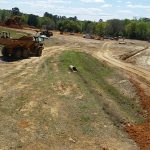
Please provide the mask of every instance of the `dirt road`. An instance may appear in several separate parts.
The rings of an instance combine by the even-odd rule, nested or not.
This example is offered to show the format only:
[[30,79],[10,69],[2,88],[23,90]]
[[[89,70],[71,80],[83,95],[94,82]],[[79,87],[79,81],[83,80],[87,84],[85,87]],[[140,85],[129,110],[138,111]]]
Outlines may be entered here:
[[108,62],[113,65],[127,71],[139,76],[140,77],[141,77],[148,81],[149,83],[150,81],[150,71],[145,70],[147,69],[143,70],[145,69],[140,68],[137,66],[127,63],[122,62],[118,60],[117,60],[110,56],[109,51],[110,51],[109,49],[112,43],[110,42],[108,42],[104,43],[104,44],[101,50],[94,55],[98,57],[101,59],[106,61],[107,62]]

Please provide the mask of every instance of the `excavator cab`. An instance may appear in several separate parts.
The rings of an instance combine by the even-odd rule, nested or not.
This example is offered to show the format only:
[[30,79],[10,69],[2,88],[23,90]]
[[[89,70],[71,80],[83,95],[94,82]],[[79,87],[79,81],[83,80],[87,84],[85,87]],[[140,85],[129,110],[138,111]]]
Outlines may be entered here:
[[11,33],[4,31],[0,33],[0,38],[6,38],[4,39],[10,38],[10,34]]

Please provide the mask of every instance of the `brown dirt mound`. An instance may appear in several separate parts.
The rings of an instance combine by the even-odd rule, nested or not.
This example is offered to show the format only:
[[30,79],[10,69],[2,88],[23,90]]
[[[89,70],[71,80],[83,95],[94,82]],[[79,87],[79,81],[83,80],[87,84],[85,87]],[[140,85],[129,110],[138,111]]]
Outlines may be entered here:
[[144,89],[142,88],[141,88],[140,84],[133,80],[131,82],[135,85],[138,93],[140,97],[141,103],[142,106],[144,110],[146,110],[148,114],[147,119],[149,122],[150,120],[150,96],[148,94],[150,93],[146,94]]
[[146,122],[148,123],[144,123],[140,125],[136,125],[128,126],[126,129],[129,134],[135,141],[136,142],[140,145],[141,150],[150,150],[150,122]]
[[143,107],[147,112],[147,121],[145,123],[138,125],[128,125],[126,126],[126,130],[131,137],[132,138],[140,145],[141,150],[149,150],[150,148],[150,96],[147,95],[137,82],[133,81],[132,82],[136,87],[140,97],[141,103]]

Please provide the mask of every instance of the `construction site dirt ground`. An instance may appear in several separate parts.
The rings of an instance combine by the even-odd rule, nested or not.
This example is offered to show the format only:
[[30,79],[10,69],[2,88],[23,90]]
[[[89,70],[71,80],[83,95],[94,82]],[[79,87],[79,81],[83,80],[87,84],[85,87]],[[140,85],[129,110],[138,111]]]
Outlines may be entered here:
[[[0,149],[4,150],[11,149],[38,150],[110,150],[139,150],[137,149],[147,150],[150,146],[150,137],[149,122],[150,110],[148,106],[150,106],[150,62],[149,47],[149,42],[128,40],[126,45],[120,45],[119,42],[107,40],[102,41],[86,39],[79,36],[61,35],[56,31],[53,37],[46,41],[42,57],[32,57],[28,59],[16,61],[6,61],[0,56],[0,144]],[[143,49],[147,47],[145,50],[125,60],[120,59],[122,55]],[[75,73],[69,70],[69,65],[75,65],[79,71]],[[28,33],[35,33],[34,30],[23,30]]]

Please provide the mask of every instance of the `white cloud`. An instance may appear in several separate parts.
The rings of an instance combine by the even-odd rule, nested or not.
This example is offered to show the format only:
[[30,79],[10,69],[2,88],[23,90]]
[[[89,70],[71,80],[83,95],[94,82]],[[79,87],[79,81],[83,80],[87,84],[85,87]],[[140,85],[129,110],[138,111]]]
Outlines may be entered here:
[[104,3],[106,1],[104,0],[80,0],[81,2],[88,3]]
[[99,14],[103,12],[103,10],[96,8],[67,8],[69,9],[65,9],[64,12],[64,13],[69,14],[71,14],[76,15],[74,14],[79,15],[92,15]]
[[129,10],[119,10],[118,13],[128,14],[132,14],[133,12]]
[[104,8],[112,7],[112,4],[105,4],[100,7]]
[[9,2],[4,0],[0,0],[0,3],[3,4],[8,4]]
[[131,1],[127,1],[126,4],[131,4]]
[[72,1],[62,0],[54,0],[56,1],[52,0],[46,0],[48,1],[44,0],[38,0],[35,4],[35,1],[33,0],[29,0],[31,1],[20,1],[16,4],[21,5],[27,5],[28,7],[32,7],[33,9],[37,8],[38,9],[44,10],[45,9],[49,9],[47,8],[52,9],[53,9],[57,7],[59,8],[63,7],[63,4],[70,4],[71,2]]
[[[133,4],[132,0],[122,1],[124,0],[115,0],[111,1],[107,0],[75,0],[77,1],[71,0],[21,0],[0,0],[0,8],[3,9],[10,9],[14,7],[19,7],[20,11],[26,13],[30,13],[42,16],[45,12],[48,12],[54,14],[63,16],[64,15],[68,17],[76,16],[80,19],[85,20],[97,20],[97,21],[101,18],[104,20],[108,19],[117,18],[131,18],[138,15],[140,17],[144,16],[145,17],[149,17],[150,7],[150,5],[145,5],[147,4],[143,2],[142,6],[137,3]],[[135,11],[131,11],[135,9],[138,9]]]
[[117,0],[118,3],[122,3],[124,1],[120,0]]
[[138,5],[128,4],[130,5],[126,5],[130,8],[137,8],[146,9],[150,9],[150,5]]

